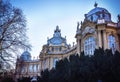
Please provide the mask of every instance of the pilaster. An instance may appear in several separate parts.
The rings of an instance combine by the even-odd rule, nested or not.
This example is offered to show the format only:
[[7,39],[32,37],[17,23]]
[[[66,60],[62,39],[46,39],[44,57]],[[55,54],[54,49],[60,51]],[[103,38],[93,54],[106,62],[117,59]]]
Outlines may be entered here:
[[107,49],[107,39],[106,32],[107,31],[103,30],[103,36],[104,46],[104,50]]
[[99,30],[98,33],[98,47],[101,47],[102,49],[102,43],[101,34],[101,30]]

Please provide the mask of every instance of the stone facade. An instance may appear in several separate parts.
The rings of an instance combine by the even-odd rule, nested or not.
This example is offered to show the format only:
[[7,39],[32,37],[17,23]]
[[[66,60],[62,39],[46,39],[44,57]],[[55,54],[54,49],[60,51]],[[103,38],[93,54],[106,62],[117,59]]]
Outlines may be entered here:
[[40,53],[39,58],[40,59],[37,59],[31,60],[31,54],[27,51],[26,51],[17,59],[16,68],[16,78],[25,77],[29,77],[40,76],[40,73],[42,70],[49,69],[49,70],[55,67],[56,63],[56,61],[60,60],[66,57],[70,57],[69,56],[76,53],[76,51],[77,53],[76,48],[78,46],[74,45],[71,47],[71,46],[67,44],[66,40],[66,36],[64,39],[61,35],[61,29],[60,31],[59,26],[56,26],[56,28],[54,32],[53,37],[47,40],[47,44],[43,45],[43,47]]
[[104,50],[107,49],[112,49],[113,53],[114,53],[115,49],[116,50],[120,51],[120,30],[119,23],[120,23],[119,21],[116,23],[111,20],[111,15],[106,9],[99,7],[95,6],[95,8],[90,11],[86,14],[85,13],[85,18],[83,22],[82,21],[80,25],[78,22],[77,29],[76,37],[77,41],[77,53],[81,54],[79,53],[83,51],[84,51],[85,54],[88,55],[86,54],[92,55],[94,54],[94,50],[99,48],[100,47],[104,49]]

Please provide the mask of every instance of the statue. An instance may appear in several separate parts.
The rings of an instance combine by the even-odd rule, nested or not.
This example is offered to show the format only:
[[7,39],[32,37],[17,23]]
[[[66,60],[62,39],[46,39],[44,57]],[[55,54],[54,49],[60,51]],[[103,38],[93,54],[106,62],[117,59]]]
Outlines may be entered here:
[[81,27],[83,23],[82,22],[81,20]]
[[91,16],[91,21],[93,21],[93,16]]
[[104,18],[105,17],[104,10],[102,12],[102,17]]
[[77,22],[77,30],[79,30],[79,22]]
[[97,7],[98,5],[95,1],[94,7]]
[[120,22],[120,15],[116,16],[118,17],[118,22]]

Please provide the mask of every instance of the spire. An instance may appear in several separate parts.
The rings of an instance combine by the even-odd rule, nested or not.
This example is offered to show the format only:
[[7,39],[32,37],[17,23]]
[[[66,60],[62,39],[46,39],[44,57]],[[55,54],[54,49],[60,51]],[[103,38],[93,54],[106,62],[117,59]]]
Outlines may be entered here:
[[118,22],[120,22],[120,14],[118,14],[117,18],[118,16]]
[[59,26],[57,24],[55,31],[56,32],[60,32]]
[[56,37],[60,37],[61,36],[61,32],[60,34],[61,30],[60,31],[59,26],[57,24],[55,31],[54,30],[54,35],[52,36]]
[[94,7],[97,7],[98,5],[99,4],[95,2]]
[[79,22],[77,22],[77,30],[79,30]]

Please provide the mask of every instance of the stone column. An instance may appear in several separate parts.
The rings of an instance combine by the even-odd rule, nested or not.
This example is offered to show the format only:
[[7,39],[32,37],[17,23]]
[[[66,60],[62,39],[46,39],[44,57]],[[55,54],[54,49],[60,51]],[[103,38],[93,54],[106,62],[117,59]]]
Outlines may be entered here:
[[80,54],[80,43],[78,38],[77,41],[77,53]]
[[80,56],[80,52],[81,50],[80,49],[81,45],[79,44],[81,44],[80,40],[80,36],[78,36],[77,39],[77,52]]
[[101,31],[99,29],[98,34],[98,48],[101,47],[102,49],[102,42],[101,35]]
[[108,45],[107,40],[106,31],[104,30],[103,29],[103,34],[104,46],[104,50],[107,49],[107,43]]

